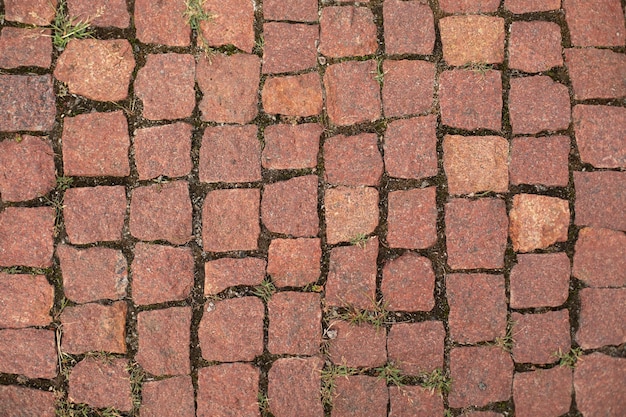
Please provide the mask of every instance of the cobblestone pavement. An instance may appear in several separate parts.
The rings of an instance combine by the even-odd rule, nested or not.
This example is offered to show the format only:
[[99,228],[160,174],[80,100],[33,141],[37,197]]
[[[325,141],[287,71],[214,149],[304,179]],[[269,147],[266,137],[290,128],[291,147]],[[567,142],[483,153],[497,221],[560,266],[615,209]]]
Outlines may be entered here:
[[212,416],[626,417],[626,1],[612,0],[375,0],[355,3],[342,0],[0,0],[0,417]]

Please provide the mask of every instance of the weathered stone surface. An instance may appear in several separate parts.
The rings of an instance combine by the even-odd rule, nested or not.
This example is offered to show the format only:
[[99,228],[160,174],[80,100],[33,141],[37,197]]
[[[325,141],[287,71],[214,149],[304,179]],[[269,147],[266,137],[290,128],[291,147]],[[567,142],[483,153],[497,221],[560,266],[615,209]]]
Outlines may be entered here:
[[581,305],[579,321],[579,328],[576,334],[575,338],[579,345],[584,349],[591,349],[609,345],[619,345],[626,342],[626,311],[623,306],[626,305],[626,288],[614,289],[583,288],[579,294]]
[[371,10],[365,7],[343,6],[331,6],[322,8],[320,20],[320,43],[319,50],[323,55],[336,58],[348,56],[359,56],[372,54],[376,52],[378,46],[377,37],[377,30]]
[[70,307],[66,307],[63,311],[60,318],[63,326],[62,351],[73,354],[80,354],[92,351],[103,351],[115,353],[126,353],[125,329],[127,310],[127,303],[120,301],[107,306],[92,303]]
[[231,44],[240,49],[249,53],[252,52],[255,42],[254,25],[255,19],[254,15],[255,7],[254,3],[246,0],[206,0],[202,5],[205,11],[211,13],[212,18],[208,20],[200,22],[200,32],[206,41],[211,46],[219,46]]
[[194,396],[194,390],[190,376],[180,376],[156,381],[147,381],[142,384],[140,415],[143,417],[195,417]]
[[508,176],[509,144],[506,139],[498,136],[476,136],[470,137],[454,135],[446,135],[443,142],[444,158],[444,167],[448,181],[448,189],[451,194],[468,194],[484,191],[507,192],[509,180]]
[[557,242],[567,241],[570,216],[568,201],[553,197],[528,194],[520,194],[513,197],[513,205],[510,211],[510,237],[515,251],[528,252],[538,249],[545,248]]
[[165,240],[175,244],[183,244],[190,240],[192,233],[192,208],[187,181],[176,181],[168,184],[158,184],[137,188],[133,190],[131,199],[129,228],[132,235],[145,241]]
[[307,123],[296,125],[275,125],[267,126],[264,131],[264,146],[261,158],[262,166],[267,169],[292,169],[313,168],[317,166],[317,158],[319,147],[320,136],[323,130],[319,124],[315,123]]
[[596,98],[620,98],[626,96],[626,85],[620,75],[626,71],[626,55],[606,49],[583,48],[581,49],[565,49],[565,59],[574,92],[574,98],[580,100]]
[[129,26],[130,16],[127,9],[127,5],[125,0],[68,0],[67,5],[70,17],[82,21],[88,21],[92,26],[126,28]]
[[622,232],[598,228],[582,228],[579,233],[575,248],[572,275],[593,287],[626,287],[626,235]]
[[55,217],[54,209],[50,207],[24,208],[20,207],[7,207],[0,214],[0,266],[10,266],[19,265],[45,268],[52,265],[53,245],[53,232]]
[[385,39],[385,49],[388,54],[417,54],[428,55],[432,54],[436,37],[433,12],[427,3],[425,4],[420,1],[411,1],[387,0],[383,6],[384,35]]
[[528,137],[519,137],[513,138],[511,144],[509,168],[509,177],[511,184],[540,184],[548,186],[567,186],[569,182],[568,160],[570,151],[571,139],[566,136],[549,136],[540,138]]
[[49,68],[51,64],[52,46],[51,35],[51,31],[47,29],[32,29],[8,27],[4,27],[0,35],[0,67],[5,68],[17,68],[21,66],[35,66],[45,68]]
[[448,397],[449,407],[458,408],[473,405],[480,407],[492,402],[507,401],[511,396],[514,365],[509,353],[498,347],[483,346],[485,347],[470,347],[452,348],[450,355],[451,389]]
[[231,364],[224,364],[202,368],[198,372],[197,417],[230,416],[253,417],[259,417],[258,391],[260,373],[258,369],[248,364],[235,363]]
[[429,62],[416,60],[401,60],[397,61],[388,60],[384,61],[382,70],[384,75],[384,79],[382,93],[383,109],[386,117],[400,116],[408,114],[415,114],[427,112],[431,110],[433,104],[435,65]]
[[112,176],[121,177],[130,175],[129,154],[130,140],[128,130],[128,122],[122,111],[103,113],[95,112],[64,119],[62,142],[64,171],[65,175],[82,176]]
[[273,239],[270,244],[268,252],[268,257],[267,272],[272,278],[276,285],[280,287],[287,286],[294,286],[299,287],[317,281],[320,275],[320,266],[322,253],[320,239],[316,238],[312,239],[300,238],[298,239]]
[[263,10],[264,18],[270,20],[310,21],[316,21],[318,18],[318,4],[317,0],[292,0],[288,2],[281,0],[266,0],[263,4]]
[[570,99],[568,90],[566,86],[554,81],[549,76],[535,76],[522,78],[511,78],[510,83],[509,106],[510,120],[513,134],[534,134],[543,131],[553,131],[566,130],[570,123]]
[[260,159],[261,145],[257,137],[257,127],[252,125],[244,126],[224,126],[206,127],[200,150],[199,173],[199,180],[205,182],[250,182],[262,180]]
[[189,374],[191,370],[189,346],[190,342],[190,333],[192,314],[191,307],[173,307],[161,310],[144,311],[137,314],[138,349],[135,359],[146,371],[154,375],[180,375]]
[[0,198],[4,201],[26,201],[46,194],[56,187],[56,171],[54,163],[54,152],[47,138],[42,138],[26,135],[22,135],[20,141],[14,140],[5,140],[0,143]]
[[131,393],[131,386],[127,360],[118,358],[104,359],[86,358],[79,362],[72,370],[69,377],[69,384],[68,399],[75,403],[85,403],[95,408],[105,408],[110,407],[122,411],[130,411],[133,405]]
[[450,309],[449,316],[450,339],[460,343],[474,343],[494,340],[505,335],[507,323],[507,303],[504,278],[502,275],[472,274],[448,274],[446,278],[446,295]]
[[192,168],[191,153],[191,146],[192,126],[186,123],[179,122],[167,125],[136,129],[134,137],[135,163],[136,163],[139,180],[145,180],[165,176],[174,178],[188,175]]
[[[9,385],[5,386],[0,386],[0,415],[7,416],[32,417],[55,417],[55,407],[56,399],[54,393],[40,390]],[[17,412],[21,414],[14,414]]]
[[5,0],[5,19],[9,21],[14,21],[27,24],[44,26],[49,24],[54,18],[57,5],[57,0]]
[[564,0],[563,4],[566,20],[570,33],[571,41],[574,46],[624,46],[626,39],[624,14],[619,0]]
[[330,263],[326,287],[325,301],[328,305],[345,307],[349,306],[360,309],[371,310],[375,307],[376,287],[376,261],[378,254],[378,240],[375,236],[358,245],[337,247],[332,249],[330,255]]
[[51,75],[10,75],[0,74],[0,90],[4,92],[0,97],[0,131],[8,132],[28,130],[33,131],[49,131],[54,127],[56,111],[55,96]]
[[127,205],[124,186],[97,186],[95,187],[72,188],[65,191],[63,215],[67,234],[71,244],[83,244],[101,241],[115,241],[121,239]]
[[[263,35],[264,39],[263,56],[263,64],[262,69],[263,73],[278,73],[298,71],[313,67],[317,64],[317,46],[319,35],[319,28],[317,25],[295,24],[279,22],[271,22],[263,24]],[[264,3],[264,13],[266,6]]]
[[445,208],[446,238],[446,243],[448,255],[448,265],[453,269],[496,268],[502,268],[504,264],[504,253],[506,248],[508,221],[504,200],[491,198],[473,201],[462,199],[454,199],[447,203]]
[[567,300],[569,293],[570,261],[565,253],[553,253],[549,254],[517,254],[518,263],[513,266],[510,275],[510,304],[512,308],[553,307],[560,306]]
[[271,297],[268,303],[269,328],[268,333],[268,351],[273,354],[286,354],[313,355],[319,352],[321,339],[321,320],[322,316],[320,295],[316,293],[279,292]]
[[318,182],[317,176],[308,175],[293,178],[289,180],[268,184],[264,188],[261,206],[261,216],[263,223],[269,231],[299,237],[316,236],[319,232],[319,220],[317,212]]
[[523,417],[548,417],[559,416],[567,413],[570,409],[572,398],[572,370],[565,367],[557,367],[550,369],[541,369],[530,372],[516,373],[513,382],[513,398],[515,405],[515,410],[516,416]]
[[205,264],[205,280],[204,291],[205,295],[216,294],[232,286],[243,285],[255,286],[260,284],[265,277],[266,261],[262,259],[254,258],[243,258],[239,259],[227,258],[216,259]]
[[324,158],[325,180],[330,184],[351,186],[366,185],[375,186],[379,184],[383,171],[383,160],[378,148],[378,142],[377,135],[372,133],[365,133],[357,135],[349,136],[339,135],[328,138],[324,144]]
[[511,318],[513,325],[512,329],[513,341],[512,353],[514,361],[518,363],[549,364],[555,362],[559,359],[556,354],[560,352],[568,352],[571,345],[569,313],[567,309],[538,314],[526,314],[512,313]]
[[381,287],[383,298],[387,304],[387,309],[394,311],[430,311],[435,305],[434,295],[435,277],[431,261],[427,258],[413,253],[405,253],[399,257],[388,261],[383,268],[383,276]]
[[437,226],[436,187],[429,187],[422,189],[413,189],[390,192],[388,196],[388,220],[387,241],[390,247],[399,248],[424,249],[433,245],[437,239]]
[[387,350],[388,348],[388,359],[394,363],[401,371],[404,375],[419,375],[423,373],[429,373],[437,369],[442,369],[444,365],[444,340],[446,336],[442,321],[425,321],[416,323],[402,323],[392,325],[388,335]]
[[600,353],[593,353],[586,356],[576,367],[574,373],[574,384],[577,408],[587,417],[619,416],[626,414],[625,390],[623,382],[626,377],[626,359],[610,357]]
[[561,0],[505,0],[504,7],[513,13],[518,14],[533,12],[556,10],[561,7]]
[[47,281],[44,275],[34,275],[8,274],[0,273],[0,328],[19,328],[33,326],[47,326],[52,320],[50,313],[54,299],[54,289]]
[[474,13],[479,14],[496,12],[500,3],[498,0],[439,0],[439,7],[446,13]]
[[626,217],[624,213],[626,209],[626,172],[573,172],[576,193],[575,210],[575,224],[588,226],[626,231]]
[[320,79],[317,73],[314,72],[301,75],[268,78],[265,83],[262,94],[262,101],[265,112],[269,114],[281,114],[291,116],[301,116],[303,117],[316,115],[321,112],[323,105],[322,91]]
[[495,16],[473,15],[461,15],[459,16],[449,16],[440,20],[439,24],[443,48],[443,57],[449,65],[459,66],[469,63],[481,63],[490,64],[503,62],[504,56],[504,41],[505,37],[504,24],[504,19]]
[[378,205],[378,193],[376,189],[369,187],[363,187],[357,188],[351,187],[340,186],[326,190],[324,199],[327,228],[326,227],[327,240],[328,244],[335,244],[341,242],[346,242],[356,238],[360,235],[367,235],[373,232],[377,226],[379,218]]
[[150,0],[135,0],[134,20],[136,29],[137,37],[141,42],[146,43],[162,44],[170,46],[189,46],[191,30],[187,23],[184,14],[186,10],[186,5],[184,0],[167,0],[154,2]]
[[326,95],[326,105],[329,118],[332,123],[338,125],[349,125],[362,122],[373,121],[381,117],[381,108],[380,87],[374,76],[376,72],[377,65],[374,60],[360,62],[354,61],[348,61],[328,66],[324,76],[324,84]]
[[202,57],[198,62],[196,70],[196,77],[198,85],[203,94],[203,98],[199,105],[203,121],[212,121],[226,123],[236,123],[243,124],[249,122],[257,116],[257,93],[260,77],[260,60],[256,55],[236,54],[230,56],[218,54],[211,57],[211,61]]
[[0,372],[4,373],[24,375],[28,378],[40,378],[51,379],[57,377],[57,355],[55,339],[55,332],[52,330],[36,329],[8,329],[4,330],[0,330]]
[[203,246],[205,251],[222,252],[237,250],[254,250],[258,248],[258,239],[260,235],[259,213],[260,207],[260,193],[258,189],[235,189],[231,190],[216,190],[208,193],[204,202],[202,215],[203,231]]
[[[323,360],[317,357],[305,358],[284,358],[276,360],[273,364],[268,374],[268,398],[272,398],[268,407],[274,416],[320,417],[324,415],[324,411],[320,398],[320,375],[323,364]],[[299,381],[295,385],[293,381]]]
[[194,284],[194,261],[191,249],[183,247],[178,248],[161,245],[155,245],[138,242],[135,247],[133,261],[131,266],[132,272],[132,293],[134,302],[139,305],[153,304],[162,302],[182,300],[188,297]]
[[62,274],[64,295],[69,299],[78,303],[84,303],[104,299],[117,300],[125,297],[128,283],[128,268],[126,259],[120,250],[101,247],[78,249],[65,244],[60,244],[57,248],[57,255],[59,259]]
[[620,107],[602,106],[576,105],[573,110],[573,119],[577,145],[582,162],[589,163],[599,168],[615,168],[626,167],[626,109]]
[[389,123],[384,138],[384,163],[386,172],[393,177],[415,179],[437,175],[437,157],[436,116],[428,114],[428,116],[396,120]]
[[332,413],[336,417],[353,416],[386,416],[388,400],[388,391],[386,383],[384,379],[376,377],[361,375],[356,375],[337,379],[334,393]]
[[243,297],[241,298],[229,299],[215,302],[206,308],[199,326],[198,335],[203,358],[210,361],[228,362],[237,361],[251,361],[257,356],[263,354],[263,333],[264,307],[262,301],[255,297]]
[[508,51],[509,53],[509,64],[511,68],[518,69],[526,72],[535,73],[548,70],[551,68],[563,65],[562,48],[561,29],[556,23],[539,21],[531,22],[512,22],[510,29],[510,35]]
[[130,43],[124,39],[105,40],[89,39],[82,40],[71,40],[61,55],[58,59],[54,73],[56,79],[67,84],[70,92],[76,94],[81,95],[93,100],[104,101],[117,101],[126,99],[128,95],[128,89],[135,62]]
[[429,390],[420,386],[406,386],[400,387],[392,385],[389,389],[390,401],[390,406],[389,417],[426,417],[443,415],[444,411],[443,397],[439,395],[435,395]]
[[472,130],[484,128],[497,131],[501,130],[502,108],[502,83],[500,71],[488,70],[482,72],[465,69],[458,69],[444,72],[440,75],[439,97],[441,110],[441,119],[444,124],[461,129]]
[[178,119],[191,116],[195,106],[195,92],[194,88],[195,78],[195,61],[193,55],[185,54],[165,53],[167,54],[151,54],[147,56],[145,66],[138,71],[134,85],[135,95],[143,101],[143,117],[151,120],[168,119]]
[[334,364],[339,365],[345,365],[349,367],[358,367],[373,368],[383,366],[387,360],[387,353],[386,349],[387,339],[385,330],[382,328],[377,328],[369,324],[354,325],[344,321],[332,321],[329,326],[329,330],[334,330],[337,332],[335,338],[330,341],[329,352],[329,356]]

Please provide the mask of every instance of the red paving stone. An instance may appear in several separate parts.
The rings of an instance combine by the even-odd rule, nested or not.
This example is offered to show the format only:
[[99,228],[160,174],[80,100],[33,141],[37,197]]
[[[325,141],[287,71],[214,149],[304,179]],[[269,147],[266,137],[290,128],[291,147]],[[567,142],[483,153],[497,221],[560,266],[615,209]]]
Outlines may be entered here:
[[[323,416],[321,368],[342,365],[359,368],[359,375],[336,379],[331,415],[432,416],[445,414],[479,417],[576,415],[604,417],[625,415],[623,383],[626,366],[617,348],[626,343],[624,323],[624,167],[625,25],[620,0],[481,0],[289,1],[207,0],[201,4],[210,17],[195,31],[186,23],[185,0],[69,0],[59,7],[73,19],[88,19],[96,33],[54,48],[51,26],[58,0],[4,0],[0,32],[0,208],[0,415],[63,415],[56,398],[102,413],[109,406],[125,415],[168,416]],[[452,392],[441,396],[417,385],[397,387],[376,377],[385,363],[394,363],[417,384],[421,373],[437,369],[452,378]],[[389,312],[382,326],[352,324],[340,317],[352,308],[371,312],[382,306]],[[558,365],[558,354],[575,346],[587,351],[573,370]],[[253,295],[265,279],[279,288],[267,301]],[[498,345],[508,329],[513,340],[510,353]],[[59,367],[57,348],[71,356]]]
[[443,363],[445,331],[442,323],[438,321],[426,321],[418,323],[404,323],[392,325],[388,335],[387,348],[389,361],[393,362],[401,371],[404,375],[420,375],[423,373],[430,373],[436,369],[443,369]]
[[378,140],[375,134],[364,133],[359,135],[349,136],[340,135],[329,138],[324,142],[323,153],[325,164],[325,181],[331,184],[351,186],[366,185],[375,186],[379,184],[383,171],[383,161],[378,146]]
[[134,84],[135,95],[143,102],[143,117],[151,120],[168,119],[178,119],[191,116],[195,106],[195,93],[194,89],[195,71],[195,63],[193,55],[168,53],[169,54],[148,55],[145,66],[138,71]]
[[51,38],[51,31],[44,29],[32,29],[7,27],[2,29],[0,36],[0,67],[9,69],[24,66],[35,66],[45,68],[49,68],[51,64],[52,45]]
[[507,322],[507,311],[504,276],[498,275],[475,274],[451,274],[446,277],[446,295],[450,309],[448,321],[449,322],[450,336],[454,341],[461,343],[474,343],[494,340],[505,335]]
[[0,317],[0,328],[18,328],[36,326],[47,326],[52,320],[49,312],[52,307],[54,299],[54,289],[47,281],[44,275],[32,275],[10,274],[0,273],[0,303],[3,313]]
[[321,340],[321,317],[320,296],[315,293],[281,292],[273,295],[267,304],[268,308],[269,327],[268,334],[268,350],[273,354],[284,354],[313,355],[318,352]]
[[383,109],[386,117],[390,117],[423,113],[431,110],[433,102],[435,67],[433,63],[416,60],[386,60],[383,64],[382,70],[384,75],[384,80],[382,92]]
[[46,194],[56,186],[54,159],[54,152],[48,139],[25,135],[17,137],[13,140],[7,140],[0,142],[0,197],[4,201],[25,201]]
[[126,258],[121,251],[109,248],[99,247],[80,249],[64,244],[58,246],[56,251],[59,261],[63,279],[64,293],[67,298],[78,303],[83,303],[105,299],[117,300],[125,297],[128,284],[128,267]]
[[329,357],[335,365],[344,365],[350,367],[376,368],[384,365],[387,360],[387,353],[386,348],[387,342],[386,331],[382,328],[377,328],[369,324],[364,324],[356,325],[343,321],[338,320],[330,322],[329,330],[335,330],[336,334],[335,338],[330,340],[329,345]]
[[387,262],[383,269],[383,276],[381,286],[381,292],[389,310],[396,311],[430,311],[435,305],[434,295],[435,277],[431,261],[427,258],[409,252]]
[[132,274],[132,297],[135,303],[141,305],[181,300],[189,296],[194,283],[194,263],[192,251],[188,248],[178,248],[161,245],[155,245],[138,242],[135,247],[134,256],[131,266]]

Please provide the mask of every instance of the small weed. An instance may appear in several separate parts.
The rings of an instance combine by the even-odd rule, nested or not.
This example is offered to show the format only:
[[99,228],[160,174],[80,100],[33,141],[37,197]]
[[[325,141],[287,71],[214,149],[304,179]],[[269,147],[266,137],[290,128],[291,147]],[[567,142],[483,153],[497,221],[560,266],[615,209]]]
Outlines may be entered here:
[[265,44],[264,38],[263,35],[260,35],[258,39],[255,42],[255,47],[256,47],[258,51],[263,51]]
[[138,410],[141,404],[141,395],[142,385],[146,375],[144,370],[140,366],[137,362],[133,361],[127,367],[128,372],[129,370],[130,375],[131,389],[131,393],[133,401],[134,408]]
[[431,391],[431,393],[437,392],[440,394],[448,393],[450,391],[451,383],[451,379],[445,375],[441,369],[436,369],[429,374],[427,373],[421,375],[422,379],[421,386]]
[[64,191],[70,188],[70,187],[73,182],[73,178],[71,177],[61,176],[56,179],[56,184],[57,184],[56,188],[60,191]]
[[451,411],[448,409],[447,408],[444,412],[444,417],[453,417],[452,411]]
[[15,139],[14,137],[15,142],[20,143],[24,140],[23,139],[22,135],[18,134],[16,134]]
[[[90,25],[91,19],[82,20],[70,17],[65,10],[67,9],[64,0],[59,3],[52,26],[52,41],[54,46],[59,50],[64,50],[71,39],[84,39],[92,37],[93,33],[90,29]],[[99,10],[95,17],[99,17],[103,12]]]
[[575,368],[575,367],[579,361],[582,361],[581,357],[583,354],[583,350],[580,348],[573,348],[568,352],[563,353],[561,349],[557,352],[552,355],[559,359],[559,366],[566,366],[571,368]]
[[360,233],[350,239],[350,244],[354,246],[357,246],[361,248],[365,248],[368,240],[368,236],[366,234]]
[[320,285],[309,283],[311,284],[308,284],[302,289],[306,292],[314,292],[319,293],[323,291],[324,287]]
[[471,71],[477,73],[479,73],[484,76],[489,69],[490,71],[493,67],[493,65],[482,62],[471,62],[462,66],[461,68],[470,70]]
[[12,266],[4,271],[5,273],[10,274],[19,274],[20,272],[20,267],[16,266]]
[[276,288],[272,282],[268,279],[264,279],[261,284],[256,286],[252,292],[256,296],[262,299],[267,302],[276,291]]
[[384,77],[386,73],[383,69],[383,64],[382,60],[377,62],[377,67],[375,72],[371,72],[374,74],[374,80],[376,81],[381,85],[382,85],[384,81]]
[[396,385],[398,388],[405,385],[403,376],[400,369],[392,362],[388,362],[382,367],[375,368],[375,371],[379,373],[378,378],[386,381],[387,385]]
[[257,395],[257,403],[259,407],[259,410],[262,416],[267,416],[269,413],[269,399],[266,394],[259,392]]
[[372,310],[362,310],[350,305],[348,306],[346,311],[342,312],[335,312],[332,318],[337,318],[349,322],[350,324],[359,325],[366,323],[368,323],[376,327],[377,329],[383,326],[387,321],[388,315],[387,304],[381,300],[377,302],[372,300]]
[[206,0],[185,0],[185,10],[183,15],[192,30],[199,30],[201,22],[211,20],[214,16],[209,12],[205,11],[204,6]]
[[345,365],[336,365],[327,363],[327,365],[321,372],[321,393],[322,401],[325,406],[332,406],[334,395],[335,397],[336,379],[342,377],[346,378],[349,376],[356,375],[360,373],[356,368],[352,368]]
[[37,275],[45,275],[53,273],[51,268],[32,268],[32,274]]
[[60,232],[62,225],[62,212],[64,207],[63,202],[63,198],[59,196],[59,197],[51,199],[47,198],[48,197],[43,197],[44,201],[48,203],[52,207],[54,208],[56,213],[55,218],[54,229],[53,231],[54,237],[57,237]]
[[505,335],[500,337],[496,337],[495,341],[495,345],[501,348],[506,352],[510,352],[513,347],[515,340],[513,337],[513,330],[514,322],[510,321],[507,324],[507,329]]

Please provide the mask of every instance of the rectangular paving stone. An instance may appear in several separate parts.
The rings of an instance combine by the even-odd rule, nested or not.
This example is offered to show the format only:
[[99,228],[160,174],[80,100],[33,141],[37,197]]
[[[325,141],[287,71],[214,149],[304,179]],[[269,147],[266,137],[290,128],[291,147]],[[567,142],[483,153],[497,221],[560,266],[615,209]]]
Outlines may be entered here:
[[600,417],[610,409],[617,416],[626,413],[626,404],[623,400],[624,396],[624,388],[622,382],[626,377],[626,359],[613,357],[597,352],[585,356],[574,370],[574,384],[577,407],[586,416]]
[[283,22],[271,22],[263,24],[263,35],[264,39],[263,54],[263,62],[262,69],[263,73],[279,73],[299,71],[316,66],[317,64],[317,44],[319,41],[319,28],[317,25],[282,23]]
[[377,226],[379,221],[379,215],[378,204],[379,198],[377,190],[371,187],[353,187],[337,186],[339,187],[327,189],[324,196],[324,205],[326,217],[326,234],[328,244],[335,244],[341,242],[348,242],[362,235],[367,235],[373,232]]
[[509,109],[511,126],[514,134],[534,134],[544,131],[553,131],[566,130],[570,123],[570,101],[568,88],[564,85],[554,81],[549,76],[533,76],[535,77],[515,78],[510,79]]
[[322,316],[320,295],[315,293],[302,293],[286,291],[274,294],[267,303],[269,323],[268,336],[268,350],[273,354],[284,354],[313,355],[319,352],[321,339],[321,322]]
[[579,294],[581,306],[579,321],[579,327],[575,337],[577,343],[584,349],[592,349],[610,345],[617,346],[626,342],[626,311],[623,307],[626,303],[626,288],[613,289],[603,288],[583,288]]
[[569,294],[570,261],[566,254],[562,253],[532,254],[517,254],[517,264],[512,267],[510,274],[510,307],[515,308],[526,308],[550,306],[555,307],[562,305],[567,299]]
[[27,24],[44,26],[50,23],[54,17],[57,4],[57,0],[5,0],[5,19],[9,21],[14,21]]
[[222,364],[201,368],[198,372],[197,417],[208,417],[232,415],[244,417],[259,417],[258,394],[258,389],[260,374],[258,369],[249,364],[235,363],[231,364]]
[[573,46],[624,46],[626,40],[624,12],[619,0],[563,0],[563,7]]
[[317,115],[322,111],[323,105],[323,97],[320,78],[316,72],[299,75],[267,78],[262,93],[262,102],[265,112],[269,114],[279,114],[289,116],[297,116],[304,117]]
[[45,268],[52,266],[52,257],[54,249],[53,232],[55,217],[54,209],[50,207],[25,208],[21,207],[7,207],[0,214],[0,266],[11,266],[18,265]]
[[178,376],[162,380],[144,382],[142,385],[140,413],[141,417],[195,417],[194,396],[194,390],[190,376]]
[[356,375],[343,378],[338,378],[335,384],[333,406],[333,413],[338,416],[358,415],[376,417],[383,417],[387,415],[388,392],[386,381],[381,378],[363,375]]
[[103,359],[91,358],[84,358],[70,372],[68,396],[69,401],[76,403],[84,403],[95,408],[112,408],[122,411],[130,411],[133,406],[130,376],[128,369],[128,360],[120,358]]
[[530,252],[536,249],[544,249],[557,242],[567,242],[570,219],[569,202],[560,198],[530,194],[518,194],[513,197],[513,205],[509,213],[510,222],[509,233],[515,251],[522,252]]
[[274,283],[278,286],[291,286],[300,287],[317,281],[320,275],[320,266],[322,254],[320,239],[316,238],[311,239],[303,238],[296,239],[273,239],[270,243],[267,257],[268,261],[267,268],[267,273],[271,276]]
[[605,49],[584,48],[582,49],[565,49],[564,54],[574,93],[574,98],[580,100],[599,98],[617,98],[626,96],[626,87],[621,76],[626,70],[626,55]]
[[572,113],[576,141],[582,162],[591,164],[598,168],[621,168],[626,167],[626,109],[620,107],[604,106],[576,105]]
[[328,355],[334,364],[339,365],[344,365],[350,367],[359,367],[372,368],[384,366],[387,360],[387,339],[385,329],[376,327],[366,323],[355,325],[345,321],[339,320],[330,322],[327,332],[331,331],[335,331],[335,337],[329,341],[329,351]]
[[247,258],[223,258],[210,261],[205,264],[205,276],[204,291],[205,295],[216,294],[230,287],[241,285],[255,286],[260,284],[265,277],[266,265],[267,262],[263,259],[249,257]]
[[383,16],[385,45],[386,53],[391,54],[414,54],[429,55],[433,53],[436,35],[433,12],[429,5],[419,1],[386,0],[383,5]]
[[413,189],[390,192],[388,196],[388,219],[387,242],[391,248],[424,249],[433,245],[437,239],[437,228],[436,187],[428,187],[421,189]]
[[513,13],[517,14],[521,14],[535,12],[547,11],[556,10],[561,7],[561,0],[505,0],[504,5],[505,8]]
[[318,185],[318,177],[311,175],[306,175],[265,185],[261,205],[261,218],[264,225],[270,232],[288,235],[295,237],[308,237],[317,236],[319,232],[319,219],[317,211]]
[[419,417],[438,416],[444,413],[443,397],[439,395],[435,395],[429,390],[420,386],[406,386],[400,387],[392,385],[389,389],[390,403],[390,416],[397,417],[409,417],[407,416]]
[[67,5],[70,16],[75,19],[85,21],[89,21],[93,26],[127,28],[130,22],[130,16],[127,9],[127,4],[125,0],[68,0]]
[[626,209],[626,172],[606,172],[574,172],[574,185],[576,190],[575,213],[574,224],[626,231],[626,217],[624,213]]
[[437,175],[437,155],[436,118],[433,114],[428,116],[396,120],[389,123],[384,136],[384,163],[387,174],[393,177],[409,179],[417,179]]
[[572,275],[593,287],[626,287],[626,236],[623,232],[599,228],[583,228],[579,232],[574,252]]
[[25,28],[3,27],[0,36],[0,67],[9,69],[30,66],[49,68],[51,64],[52,46],[51,31],[47,29],[29,29]]
[[[317,356],[309,358],[281,358],[274,362],[268,374],[268,398],[274,399],[269,404],[271,413],[276,416],[323,417],[324,412],[320,397],[320,377],[323,364],[323,360]],[[293,381],[300,381],[295,385]],[[299,400],[294,402],[294,397]]]
[[516,69],[531,73],[535,73],[548,70],[563,65],[562,48],[561,29],[556,23],[540,21],[532,22],[513,22],[510,27],[510,36],[508,48],[510,67]]
[[439,20],[439,25],[443,50],[443,57],[449,65],[459,66],[470,63],[482,63],[486,64],[501,63],[504,58],[504,42],[505,38],[504,19],[495,16],[473,15],[461,15],[457,16],[449,16]]
[[268,20],[283,20],[307,22],[318,21],[318,0],[293,0],[286,2],[282,0],[265,0],[263,4],[263,10],[264,18]]
[[549,364],[558,361],[558,352],[569,352],[571,344],[569,310],[560,310],[534,314],[521,314],[513,312],[511,316],[513,341],[512,354],[513,358],[516,363]]
[[513,399],[515,406],[516,416],[523,417],[549,417],[562,415],[567,413],[570,409],[572,398],[573,377],[572,370],[565,367],[557,367],[550,369],[542,369],[515,374],[513,384]]
[[137,0],[134,4],[134,21],[138,40],[144,43],[155,44],[160,44],[172,46],[186,46],[190,44],[190,40],[191,29],[185,20],[184,13],[186,9],[185,0],[168,0],[157,2],[149,0]]
[[55,409],[56,399],[54,393],[41,390],[16,386],[10,385],[0,386],[0,415],[12,416],[18,409],[22,416],[43,417],[55,417],[56,414]]
[[0,131],[9,132],[24,131],[50,131],[54,127],[56,112],[55,95],[51,75],[14,75],[0,74],[0,90],[4,92],[0,96]]
[[553,186],[566,187],[569,182],[569,172],[568,168],[571,139],[566,136],[548,136],[539,138],[529,137],[517,137],[512,139],[510,149],[509,177],[511,184],[541,184],[547,186]]
[[349,56],[358,56],[369,55],[375,53],[378,47],[377,36],[377,30],[371,10],[365,7],[345,6],[330,6],[322,8],[320,20],[320,42],[319,49],[320,53],[328,57],[337,58]]
[[432,109],[435,79],[435,64],[426,61],[416,60],[385,60],[382,68],[384,79],[382,93],[383,108],[386,117],[391,117],[428,112]]
[[381,290],[387,309],[394,311],[430,311],[435,305],[434,293],[435,279],[432,263],[429,259],[411,252],[407,252],[397,258],[388,261],[384,264]]
[[376,134],[368,133],[363,133],[357,135],[349,136],[339,135],[331,137],[325,140],[323,149],[324,161],[324,178],[329,184],[352,186],[366,185],[375,186],[379,184],[383,171],[383,161],[378,146],[378,139]]
[[135,161],[139,180],[145,180],[163,176],[175,178],[184,176],[190,173],[192,166],[191,156],[192,126],[182,122],[146,128],[136,130],[134,136],[134,143]]
[[404,375],[420,375],[423,373],[430,373],[437,369],[442,369],[444,365],[444,348],[445,330],[442,322],[438,321],[426,321],[415,323],[401,323],[392,325],[389,331],[387,340],[388,360],[394,363]]
[[244,126],[210,126],[205,129],[200,150],[199,173],[199,181],[212,183],[219,182],[250,182],[262,180],[260,159],[261,145],[257,137],[257,127],[252,125]]
[[9,274],[0,272],[0,328],[18,328],[34,326],[46,326],[51,323],[52,319],[50,313],[54,300],[54,289],[48,282],[45,276],[41,275]]
[[200,33],[209,45],[218,47],[230,44],[246,52],[251,53],[255,43],[255,34],[254,30],[255,16],[254,18],[255,7],[254,3],[246,0],[205,0],[202,4],[203,10],[213,14],[212,19],[200,22]]
[[28,378],[38,378],[51,379],[57,377],[57,354],[55,338],[55,332],[52,330],[38,329],[5,329],[0,331],[0,372],[5,373],[23,375]]
[[317,158],[319,150],[319,146],[320,136],[323,130],[322,125],[315,123],[307,123],[298,125],[280,124],[267,126],[264,130],[264,146],[261,157],[262,167],[268,169],[292,169],[313,168],[317,166]]
[[126,353],[126,330],[127,304],[123,301],[117,301],[108,306],[92,303],[65,308],[60,317],[63,328],[63,336],[61,346],[63,351],[73,354],[78,354],[101,351],[115,353]]
[[439,6],[444,13],[474,13],[478,14],[485,13],[491,13],[497,11],[500,3],[498,0],[439,0]]

